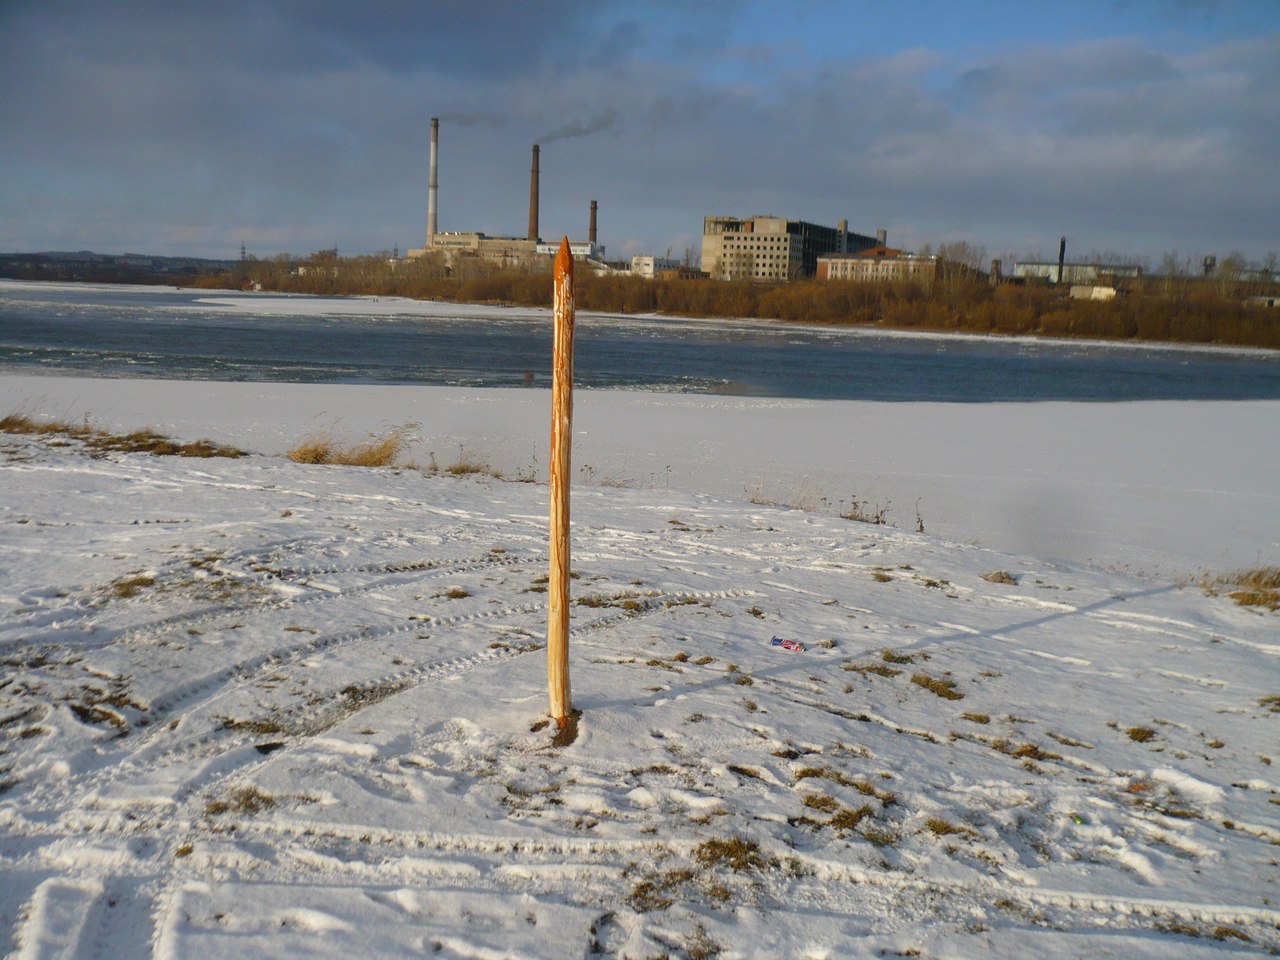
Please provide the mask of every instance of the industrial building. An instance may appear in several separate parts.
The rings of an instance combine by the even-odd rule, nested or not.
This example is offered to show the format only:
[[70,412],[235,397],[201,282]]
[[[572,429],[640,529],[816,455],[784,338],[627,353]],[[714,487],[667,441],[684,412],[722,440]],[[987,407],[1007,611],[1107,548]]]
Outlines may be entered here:
[[744,218],[709,216],[704,218],[702,245],[702,268],[712,279],[781,282],[815,275],[819,256],[826,253],[853,253],[885,243],[883,234],[879,238],[848,232],[846,220],[840,220],[836,228],[771,216]]
[[1011,276],[1026,281],[1083,285],[1098,285],[1104,281],[1111,282],[1117,280],[1139,280],[1142,275],[1142,267],[1130,264],[1034,262],[1014,262]]
[[636,255],[631,258],[630,265],[630,274],[646,279],[653,279],[663,272],[672,271],[677,271],[685,265],[682,260],[674,258],[645,255]]
[[[527,269],[549,269],[559,247],[558,243],[542,243],[539,233],[540,145],[532,145],[528,229],[525,237],[498,237],[479,232],[438,231],[438,175],[439,119],[432,117],[429,165],[427,241],[425,247],[407,250],[408,258],[419,258],[433,252],[441,253],[451,266],[459,256],[471,256],[505,267]],[[590,261],[602,270],[606,249],[597,242],[597,200],[590,200],[588,241],[574,241],[569,245],[574,258]]]
[[930,284],[937,272],[937,258],[933,256],[921,256],[890,248],[881,244],[856,253],[832,253],[819,256],[816,277],[821,280],[841,280],[861,282],[886,282],[910,280]]

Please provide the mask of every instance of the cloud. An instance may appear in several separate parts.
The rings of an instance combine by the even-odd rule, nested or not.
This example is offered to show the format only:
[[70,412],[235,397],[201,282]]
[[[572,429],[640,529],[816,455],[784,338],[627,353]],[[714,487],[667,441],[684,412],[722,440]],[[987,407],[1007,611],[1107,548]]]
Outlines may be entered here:
[[[139,1],[127,22],[101,4],[70,0],[0,3],[0,140],[0,250],[94,245],[92,232],[139,250],[181,237],[186,252],[225,254],[247,236],[301,253],[335,244],[350,252],[419,245],[424,234],[429,118],[441,118],[440,228],[522,234],[527,211],[528,143],[562,144],[543,158],[542,219],[550,232],[583,233],[587,199],[600,200],[602,240],[681,250],[706,214],[772,213],[830,223],[844,216],[862,233],[887,225],[901,238],[964,239],[1000,251],[1025,242],[1048,249],[1064,231],[1088,246],[1146,249],[1274,248],[1280,198],[1272,167],[1280,149],[1280,31],[1198,39],[1106,34],[1107,0],[1089,5],[1103,25],[1082,41],[1009,42],[977,32],[965,43],[848,54],[823,40],[838,9],[815,4],[804,19],[824,36],[803,38],[763,7],[720,0],[713,7],[664,1],[663,16],[638,19],[632,6],[609,0],[555,4],[372,2],[357,15],[337,0],[284,4]],[[898,8],[883,4],[877,23]]]

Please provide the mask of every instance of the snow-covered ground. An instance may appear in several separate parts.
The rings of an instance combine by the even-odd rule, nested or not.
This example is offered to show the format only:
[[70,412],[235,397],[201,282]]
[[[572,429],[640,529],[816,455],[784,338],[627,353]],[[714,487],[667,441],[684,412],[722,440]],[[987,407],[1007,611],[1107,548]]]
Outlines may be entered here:
[[[915,530],[917,510],[927,531],[954,540],[1020,553],[1177,577],[1280,562],[1280,401],[992,404],[876,403],[579,390],[575,399],[575,479],[590,485],[609,484],[776,502],[836,513],[849,511],[850,498],[887,508],[890,524]],[[506,475],[546,473],[550,402],[547,390],[92,379],[0,374],[0,416],[17,411],[126,431],[145,426],[185,438],[208,437],[267,454],[281,453],[309,434],[326,433],[349,442],[411,423],[411,458],[444,466],[464,457],[486,461]]]
[[[397,470],[298,465],[271,455],[213,461],[86,453],[75,441],[0,435],[0,912],[14,957],[1009,957],[1190,957],[1263,954],[1280,949],[1280,616],[1150,572],[1276,562],[1277,404],[1046,405],[962,408],[580,393],[576,409],[571,664],[577,738],[558,743],[545,719],[546,488],[538,484]],[[65,380],[3,376],[0,414],[16,411],[230,440],[269,454],[322,427],[349,438],[419,420],[415,459],[447,465],[465,451],[511,473],[545,464],[546,394],[529,392]],[[893,528],[841,520],[832,500],[892,498]],[[746,501],[747,497],[809,502],[810,512]],[[771,645],[774,635],[803,642],[800,653]],[[913,532],[916,496],[928,533]]]

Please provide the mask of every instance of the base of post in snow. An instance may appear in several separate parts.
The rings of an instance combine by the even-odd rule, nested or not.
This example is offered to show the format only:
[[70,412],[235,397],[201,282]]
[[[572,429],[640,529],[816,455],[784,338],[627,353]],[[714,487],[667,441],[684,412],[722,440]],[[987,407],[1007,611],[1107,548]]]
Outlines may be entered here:
[[579,720],[583,712],[579,710],[570,710],[566,716],[559,718],[552,718],[559,728],[552,740],[552,746],[557,747],[567,747],[576,741],[579,728]]

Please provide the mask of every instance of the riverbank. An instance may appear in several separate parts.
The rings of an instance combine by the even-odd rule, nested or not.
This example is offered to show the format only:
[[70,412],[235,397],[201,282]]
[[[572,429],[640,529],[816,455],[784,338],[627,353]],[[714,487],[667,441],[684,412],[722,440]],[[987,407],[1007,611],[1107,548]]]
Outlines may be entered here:
[[[584,486],[620,486],[786,504],[833,515],[849,510],[851,498],[886,510],[887,519],[900,529],[916,529],[918,513],[927,531],[947,539],[1073,563],[1087,562],[1179,578],[1280,562],[1280,401],[1216,402],[961,404],[819,401],[579,390],[575,407],[574,476]],[[410,424],[410,459],[447,465],[465,454],[509,476],[545,476],[549,409],[548,391],[402,386],[115,380],[5,374],[0,376],[0,413],[25,413],[126,431],[146,426],[183,439],[209,438],[261,453],[279,454],[309,435],[324,433],[346,443]]]
[[[758,318],[829,325],[1112,340],[1139,340],[1154,343],[1212,343],[1280,349],[1280,310],[1247,305],[1246,297],[1277,294],[1278,283],[1243,283],[1226,276],[1203,278],[1184,275],[1123,281],[1114,300],[1072,299],[1064,285],[991,284],[973,268],[942,262],[932,282],[865,283],[800,279],[781,284],[681,279],[651,279],[580,271],[574,294],[580,309],[632,315],[656,312],[670,316]],[[337,258],[323,252],[300,264],[277,260],[245,263],[230,275],[232,285],[247,289],[327,295],[359,294],[548,307],[551,286],[547,274],[525,270],[501,270],[486,262],[462,260],[448,269],[438,256],[392,262],[375,257]],[[229,275],[219,274],[197,278],[198,286],[226,286]]]

